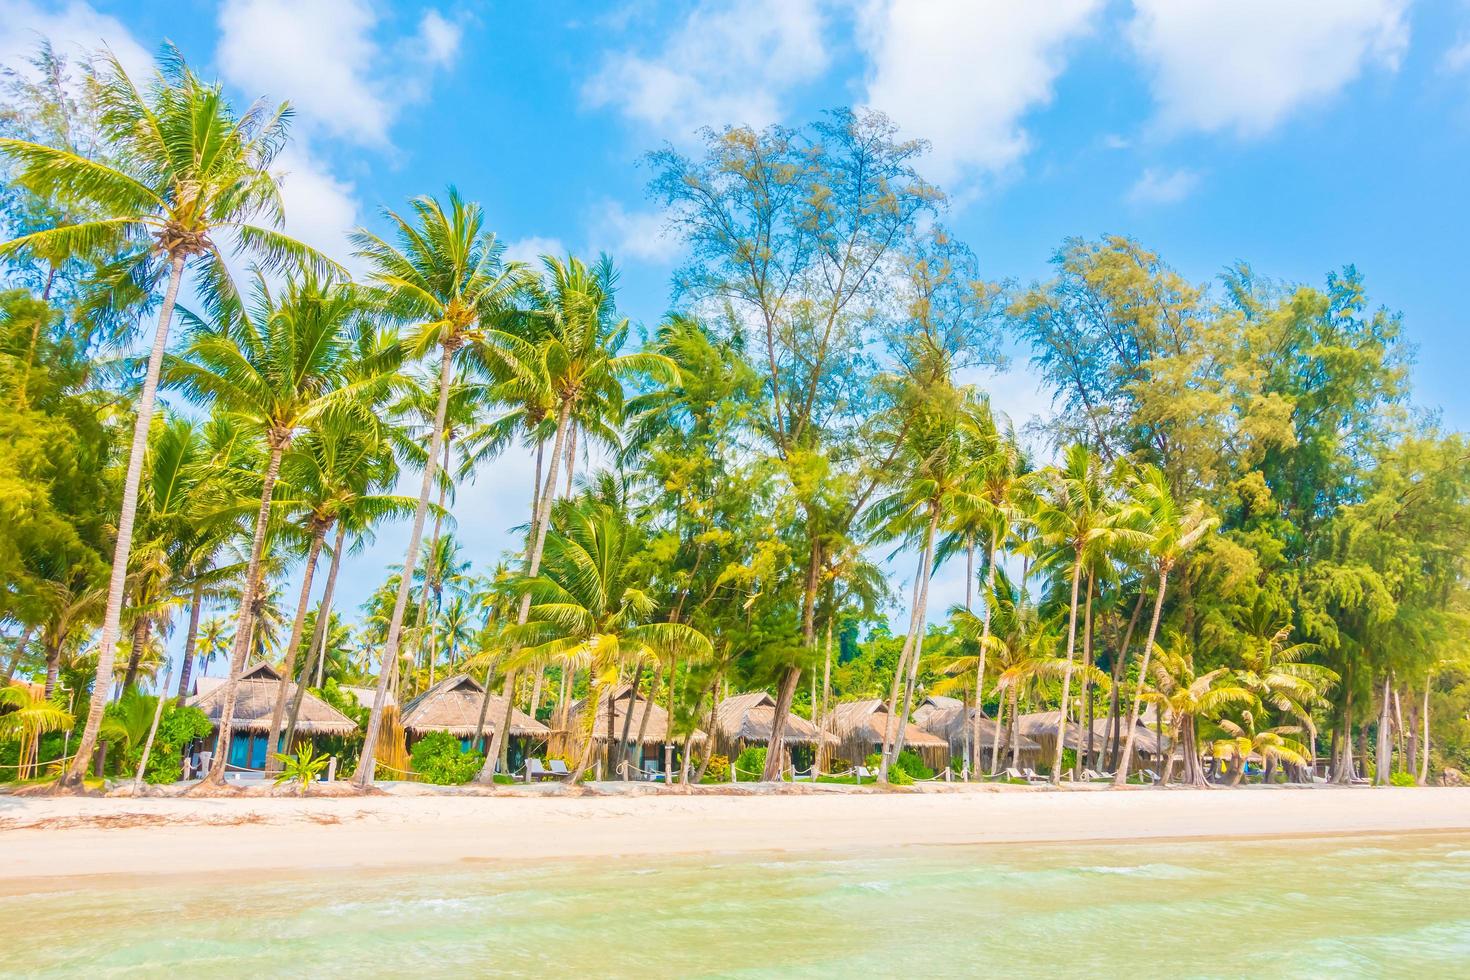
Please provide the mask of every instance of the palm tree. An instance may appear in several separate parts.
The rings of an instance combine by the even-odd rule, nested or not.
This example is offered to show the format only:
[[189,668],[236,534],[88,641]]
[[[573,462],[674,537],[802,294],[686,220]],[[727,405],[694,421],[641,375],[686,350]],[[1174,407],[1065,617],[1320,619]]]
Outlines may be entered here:
[[0,688],[0,708],[9,709],[0,714],[0,740],[14,740],[20,743],[17,779],[29,778],[35,765],[40,735],[48,732],[68,730],[75,722],[59,698],[48,695],[37,696],[27,684],[13,684]]
[[216,305],[216,319],[209,323],[197,320],[186,359],[170,359],[167,380],[195,399],[232,413],[263,435],[268,454],[249,557],[239,603],[228,685],[222,702],[219,743],[208,781],[221,782],[227,760],[238,679],[243,671],[254,629],[263,571],[263,560],[275,486],[284,453],[301,431],[334,411],[354,415],[362,425],[373,425],[372,406],[384,386],[383,377],[347,378],[346,369],[363,306],[356,289],[304,273],[301,278],[287,282],[279,296],[257,275],[255,302],[249,307],[227,294]]
[[387,692],[397,661],[402,628],[445,433],[456,355],[484,338],[486,327],[504,320],[525,286],[521,265],[502,261],[503,247],[484,229],[481,207],[464,201],[450,188],[448,213],[434,197],[418,197],[411,203],[415,222],[389,211],[386,216],[395,227],[394,243],[362,230],[353,235],[360,256],[370,266],[369,279],[377,286],[382,307],[397,320],[418,324],[409,346],[415,359],[439,348],[438,402],[407,552],[380,659],[380,673],[361,758],[353,780],[361,787],[371,783],[374,773],[373,758]]
[[[1070,563],[1071,572],[1067,644],[1061,696],[1061,730],[1064,730],[1070,708],[1070,691],[1075,655],[1080,584],[1083,572],[1089,564],[1118,545],[1142,540],[1142,535],[1126,523],[1134,517],[1132,508],[1119,507],[1110,497],[1100,461],[1085,445],[1075,444],[1067,449],[1063,468],[1047,470],[1040,476],[1036,506],[1030,518],[1050,551],[1046,564]],[[1058,737],[1049,778],[1054,786],[1060,781],[1064,738]]]
[[[1170,573],[1185,554],[1200,542],[1219,520],[1207,515],[1202,502],[1196,499],[1183,509],[1178,505],[1161,470],[1151,465],[1141,468],[1134,477],[1131,492],[1143,520],[1148,546],[1159,579],[1150,626],[1143,650],[1139,673],[1140,680],[1147,677],[1150,657],[1156,638]],[[1115,787],[1126,784],[1141,703],[1141,689],[1134,697],[1126,729],[1127,733],[1114,780]]]
[[1216,761],[1229,763],[1231,773],[1228,785],[1236,786],[1241,782],[1247,761],[1252,754],[1257,755],[1263,760],[1268,780],[1275,766],[1282,763],[1299,767],[1308,766],[1308,748],[1295,737],[1303,731],[1300,726],[1291,725],[1260,729],[1256,727],[1255,711],[1243,710],[1243,724],[1227,718],[1217,719],[1215,723],[1224,736],[1211,740],[1211,752]]
[[[374,513],[378,519],[409,514],[415,505],[411,498],[370,492],[374,486],[388,486],[398,472],[381,427],[363,424],[363,412],[333,412],[324,416],[297,442],[282,461],[282,480],[286,491],[274,501],[284,512],[295,512],[307,539],[301,586],[283,663],[283,677],[293,677],[308,610],[316,566],[328,534],[335,528],[348,508]],[[292,743],[280,739],[286,708],[287,684],[278,687],[269,730],[267,773],[279,771],[281,755]],[[296,718],[298,699],[293,700],[292,721]]]
[[1262,591],[1237,617],[1237,627],[1247,642],[1240,653],[1240,665],[1235,672],[1238,682],[1252,692],[1263,704],[1291,720],[1290,724],[1305,732],[1309,766],[1317,732],[1312,711],[1325,704],[1327,695],[1339,680],[1338,673],[1323,665],[1307,662],[1305,658],[1319,651],[1320,647],[1313,643],[1289,643],[1292,627],[1288,617],[1276,605],[1269,593]]
[[207,619],[201,624],[195,649],[195,654],[199,664],[200,676],[207,676],[209,665],[216,659],[225,657],[233,647],[233,632],[225,619],[215,616]]
[[[672,381],[676,375],[674,363],[662,355],[648,352],[620,354],[630,328],[627,319],[617,317],[615,299],[617,272],[606,255],[590,267],[577,258],[542,257],[546,282],[535,290],[536,307],[547,333],[539,344],[504,330],[491,331],[489,351],[505,376],[522,380],[531,390],[547,384],[556,404],[556,426],[546,480],[539,493],[528,537],[526,576],[534,579],[539,572],[560,463],[565,449],[568,473],[574,463],[568,436],[572,422],[592,431],[604,431],[604,420],[619,420],[623,409],[623,378],[642,373],[657,380]],[[489,784],[507,749],[506,737],[515,690],[515,670],[507,670],[504,683],[505,717],[495,729],[489,754],[477,781]],[[528,622],[531,596],[523,595],[516,621],[518,626]]]
[[[1162,717],[1168,716],[1172,745],[1181,751],[1184,762],[1184,782],[1199,786],[1207,785],[1199,753],[1198,725],[1201,718],[1217,717],[1230,706],[1257,704],[1254,695],[1240,684],[1230,683],[1231,671],[1223,667],[1200,674],[1196,671],[1193,646],[1183,637],[1172,633],[1169,648],[1158,647],[1154,671],[1154,683],[1151,687],[1140,680],[1140,687],[1151,701],[1155,703]],[[1167,783],[1173,762],[1172,754],[1162,780]],[[1131,750],[1131,739],[1122,761],[1126,761]]]
[[17,162],[17,180],[41,195],[87,202],[99,217],[28,234],[0,246],[0,257],[28,252],[50,256],[87,255],[109,243],[126,242],[127,254],[110,271],[110,285],[119,286],[130,277],[150,291],[163,283],[164,291],[133,428],[101,637],[93,699],[75,760],[58,785],[77,790],[89,766],[112,679],[143,461],[169,328],[187,262],[197,257],[207,263],[203,289],[224,288],[229,275],[216,239],[222,233],[233,238],[236,251],[278,268],[306,260],[321,268],[333,265],[311,249],[277,230],[284,219],[277,178],[269,169],[285,142],[290,110],[284,103],[272,112],[258,102],[238,116],[225,99],[221,85],[201,82],[175,50],[169,50],[147,91],[140,91],[113,55],[104,57],[95,95],[100,107],[99,126],[119,165],[111,166],[64,149],[11,139],[0,139],[0,151]]
[[630,520],[619,493],[609,491],[611,480],[600,480],[597,490],[557,506],[555,531],[545,538],[545,571],[525,581],[522,594],[532,599],[527,622],[508,629],[509,640],[519,648],[510,665],[558,661],[567,669],[587,668],[591,681],[585,714],[589,727],[571,782],[580,780],[589,763],[595,741],[589,728],[606,689],[616,678],[621,664],[680,657],[688,660],[708,657],[712,651],[708,637],[684,623],[656,622],[656,603],[643,587],[637,555],[643,546],[642,535]]

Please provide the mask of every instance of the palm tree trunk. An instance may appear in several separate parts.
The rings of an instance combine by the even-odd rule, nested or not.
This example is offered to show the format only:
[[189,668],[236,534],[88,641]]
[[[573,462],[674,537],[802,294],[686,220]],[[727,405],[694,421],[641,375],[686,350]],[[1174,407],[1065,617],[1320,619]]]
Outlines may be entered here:
[[26,623],[16,643],[14,651],[0,674],[0,687],[9,686],[12,681],[15,671],[24,655],[27,646],[34,631],[35,627]]
[[[632,681],[629,688],[628,707],[617,744],[618,750],[616,770],[624,782],[630,778],[626,769],[631,753],[630,739],[633,716],[638,698],[638,694],[643,672],[641,657],[635,665]],[[612,717],[610,711],[610,723]]]
[[166,699],[161,689],[163,683],[160,683],[160,689],[156,699],[155,710],[134,780],[133,787],[133,792],[135,796],[139,793],[150,756]]
[[340,567],[346,535],[346,524],[339,522],[331,556],[326,584],[318,609],[313,634],[309,642],[309,659],[303,671],[292,702],[285,729],[283,744],[287,746],[293,744],[300,709],[303,702],[308,679],[316,672],[316,687],[322,687],[322,671],[337,573]]
[[[815,604],[822,558],[821,540],[814,537],[810,546],[808,567],[803,600],[803,644],[809,650],[814,650],[816,642],[815,621]],[[791,663],[786,666],[778,688],[769,744],[784,745],[784,734],[801,671],[800,663]],[[761,780],[768,782],[779,781],[781,777],[780,766],[780,754],[768,752]]]
[[205,782],[216,785],[223,782],[232,734],[232,724],[240,677],[243,672],[254,628],[255,601],[263,573],[263,554],[267,535],[274,488],[286,443],[286,439],[270,436],[270,457],[263,481],[261,500],[255,524],[252,547],[239,607],[230,667],[222,701],[216,754]]
[[389,684],[397,661],[402,629],[424,527],[438,459],[444,437],[448,402],[452,380],[454,346],[445,342],[441,347],[441,362],[438,383],[438,395],[434,425],[399,586],[379,667],[379,677],[359,764],[353,778],[355,785],[364,788],[373,782],[375,773],[374,756]]
[[[821,708],[817,718],[817,726],[820,733],[826,734],[828,722],[828,708],[830,695],[833,640],[833,621],[835,610],[829,615],[826,628],[824,668],[821,695]],[[817,759],[817,767],[819,771],[823,770],[830,764],[829,749],[826,741],[824,737],[818,741]]]
[[[282,769],[279,754],[289,750],[291,743],[281,743],[280,739],[285,710],[288,688],[295,676],[294,668],[308,607],[315,569],[328,527],[326,523],[318,523],[313,532],[303,570],[303,579],[285,657],[282,683],[278,686],[270,724],[266,768],[267,774],[273,775]],[[297,687],[304,687],[308,676],[304,672]]]
[[1091,768],[1095,745],[1093,726],[1094,718],[1090,676],[1090,669],[1093,665],[1092,647],[1093,633],[1093,598],[1095,587],[1095,575],[1089,571],[1083,626],[1083,651],[1084,673],[1082,680],[1082,708],[1079,712],[1079,720],[1086,725],[1086,736],[1085,749],[1081,753],[1081,768]]
[[918,610],[928,550],[926,540],[921,552],[912,592],[910,622],[895,670],[888,701],[880,763],[879,781],[886,783],[888,769],[892,759],[892,747],[896,738],[899,720],[900,697],[907,672],[909,658],[913,650],[917,630],[920,628]]
[[1141,587],[1117,656],[1114,660],[1112,672],[1112,688],[1110,694],[1110,719],[1108,741],[1106,748],[1107,756],[1106,768],[1116,771],[1121,740],[1119,690],[1126,663],[1127,653],[1131,646],[1131,640],[1143,606],[1146,593]]
[[135,621],[130,652],[120,694],[135,686],[137,673],[140,665],[141,656],[147,641],[149,632],[149,618],[139,610]]
[[1131,708],[1122,752],[1118,760],[1113,786],[1125,786],[1134,747],[1135,735],[1152,648],[1155,641],[1166,591],[1170,569],[1165,566],[1160,568],[1160,578],[1150,625],[1141,659],[1138,682]]
[[170,324],[174,310],[186,256],[180,253],[170,256],[170,277],[162,303],[136,415],[125,478],[104,619],[98,645],[98,660],[87,720],[72,763],[57,785],[57,790],[80,791],[96,744],[107,700],[106,693],[112,685],[115,657],[144,457]]
[[1421,712],[1422,743],[1417,780],[1419,785],[1426,785],[1428,781],[1430,757],[1430,688],[1431,678],[1426,676]]
[[[438,587],[438,548],[441,535],[443,514],[447,498],[448,479],[440,479],[437,506],[425,564],[425,579],[419,602],[415,624],[418,629],[420,652],[427,652],[428,668],[432,679],[433,673],[433,644],[428,623],[428,599],[431,591]],[[445,434],[440,471],[447,475],[450,461],[452,437],[450,433]]]
[[[1007,740],[1011,750],[1011,757],[1012,767],[1018,767],[1019,761],[1018,693],[1015,685],[1011,685],[1009,700],[1010,704],[1010,726],[1008,730]],[[998,767],[993,757],[992,772]],[[993,749],[993,753],[997,750]]]
[[1385,786],[1390,784],[1391,757],[1390,724],[1391,713],[1390,674],[1386,672],[1384,678],[1381,708],[1378,721],[1376,736],[1374,785]]
[[62,651],[63,639],[58,638],[55,644],[46,650],[46,673],[43,691],[45,698],[50,699],[57,685],[59,674],[59,665]]
[[[971,726],[972,766],[976,779],[980,773],[980,758],[982,753],[980,724],[983,699],[983,684],[986,665],[987,647],[991,629],[991,602],[995,586],[995,567],[996,551],[993,540],[988,549],[989,568],[986,593],[982,598],[982,634],[976,672],[975,703]],[[996,741],[1000,740],[998,726],[996,732]]]
[[1058,732],[1049,780],[1053,786],[1060,785],[1062,759],[1068,718],[1073,658],[1075,653],[1076,625],[1082,566],[1082,558],[1080,550],[1074,562],[1071,590],[1067,652],[1060,705]]
[[[555,495],[559,464],[566,449],[566,441],[572,404],[564,399],[559,409],[556,431],[546,480],[537,503],[539,508],[534,515],[530,530],[531,548],[528,557],[528,576],[533,577],[538,574],[546,537],[552,502]],[[508,727],[515,680],[515,670],[507,670],[504,686],[504,695],[507,700],[505,721],[492,733],[490,750],[487,754],[485,764],[475,780],[483,784],[493,784],[494,773],[507,744],[505,732]],[[516,624],[521,627],[528,621],[531,597],[529,591],[521,597]],[[485,697],[489,697],[488,683]]]
[[202,607],[203,591],[203,582],[196,582],[191,599],[189,623],[181,663],[180,678],[176,696],[181,699],[187,696],[188,688],[192,675],[193,658],[197,640],[199,621]]

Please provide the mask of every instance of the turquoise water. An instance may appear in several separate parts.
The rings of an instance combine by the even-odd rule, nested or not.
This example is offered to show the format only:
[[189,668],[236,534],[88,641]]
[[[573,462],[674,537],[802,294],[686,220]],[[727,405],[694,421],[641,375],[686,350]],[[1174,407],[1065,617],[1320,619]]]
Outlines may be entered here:
[[1177,842],[1013,847],[925,848],[823,858],[739,857],[671,861],[619,860],[528,865],[463,865],[409,874],[356,872],[255,880],[201,880],[0,897],[0,974],[47,976],[432,976],[507,975],[797,977],[920,975],[1270,977],[1470,976],[1470,837],[1437,835],[1201,844]]

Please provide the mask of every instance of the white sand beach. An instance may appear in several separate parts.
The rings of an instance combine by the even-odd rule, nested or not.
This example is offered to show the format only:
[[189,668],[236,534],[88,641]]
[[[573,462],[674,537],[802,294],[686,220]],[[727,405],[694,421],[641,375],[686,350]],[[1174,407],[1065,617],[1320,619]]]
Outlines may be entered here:
[[1470,831],[1470,789],[1438,788],[1073,791],[954,787],[944,791],[916,793],[812,793],[768,795],[670,795],[528,796],[388,795],[330,798],[0,798],[0,892],[75,885],[77,877],[311,871],[338,868],[396,868],[465,862],[616,856],[668,856],[712,853],[865,851],[902,846],[1188,838],[1213,839],[1427,831]]

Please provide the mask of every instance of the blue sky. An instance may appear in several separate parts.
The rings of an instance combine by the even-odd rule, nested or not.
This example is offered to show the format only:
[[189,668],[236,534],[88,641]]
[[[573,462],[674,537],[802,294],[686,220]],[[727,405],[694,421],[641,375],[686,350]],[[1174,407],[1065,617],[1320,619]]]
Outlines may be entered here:
[[[1372,300],[1404,313],[1406,336],[1417,346],[1416,396],[1455,429],[1470,428],[1470,396],[1464,384],[1463,266],[1470,216],[1470,3],[1399,0],[1059,0],[1030,4],[983,0],[875,0],[851,5],[811,1],[395,4],[365,0],[173,0],[167,3],[0,0],[0,61],[13,65],[40,30],[71,50],[106,40],[126,63],[142,69],[166,37],[204,74],[220,76],[242,100],[264,94],[297,105],[296,139],[286,158],[288,222],[294,232],[340,255],[348,228],[375,220],[379,207],[453,184],[485,206],[490,223],[519,258],[548,250],[611,251],[624,271],[623,309],[636,321],[654,323],[666,309],[668,274],[679,253],[644,190],[640,154],[666,140],[686,147],[702,125],[799,123],[836,104],[873,104],[934,147],[924,170],[952,194],[948,223],[976,249],[987,276],[1027,282],[1046,274],[1046,262],[1064,236],[1118,233],[1137,237],[1191,279],[1204,282],[1238,259],[1280,280],[1315,283],[1350,261],[1364,272]],[[456,509],[462,536],[477,561],[492,562],[527,505],[529,466],[510,457],[461,493]],[[1021,357],[1009,372],[986,380],[998,405],[1022,422],[1046,405]],[[394,530],[344,573],[354,603],[402,551],[402,535]],[[933,609],[962,594],[960,579],[946,574]]]

